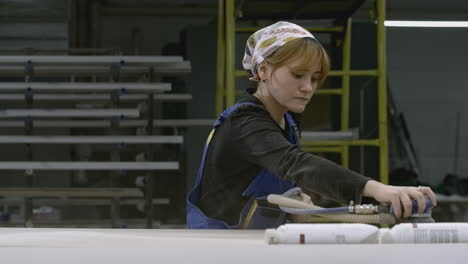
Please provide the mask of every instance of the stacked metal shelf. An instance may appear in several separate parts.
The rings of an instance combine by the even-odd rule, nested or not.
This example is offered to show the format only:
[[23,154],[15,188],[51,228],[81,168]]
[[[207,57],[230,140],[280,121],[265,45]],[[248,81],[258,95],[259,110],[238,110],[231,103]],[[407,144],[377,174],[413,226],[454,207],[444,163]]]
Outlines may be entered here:
[[[18,203],[18,197],[22,197],[23,222],[25,226],[41,226],[41,221],[33,218],[33,207],[46,204],[58,204],[111,205],[111,220],[100,222],[105,226],[117,227],[126,221],[120,218],[120,205],[125,204],[136,204],[144,202],[146,219],[141,222],[150,229],[155,222],[153,218],[153,204],[169,204],[169,198],[153,198],[152,184],[155,172],[177,170],[181,167],[178,160],[156,160],[154,145],[159,144],[183,145],[183,135],[155,135],[154,127],[159,126],[177,127],[190,125],[190,119],[180,124],[182,120],[158,120],[154,118],[155,108],[155,101],[166,100],[188,101],[192,97],[187,94],[163,94],[171,90],[171,83],[157,83],[157,76],[182,75],[191,72],[190,63],[177,56],[44,56],[36,56],[0,56],[0,77],[15,78],[24,81],[0,82],[0,143],[7,149],[12,149],[18,146],[26,147],[26,160],[0,160],[0,177],[8,177],[7,171],[24,171],[27,181],[27,186],[17,187],[0,187],[0,204],[7,207]],[[60,171],[69,172],[100,171],[104,176],[109,178],[109,186],[105,188],[49,188],[34,186],[38,171]],[[53,144],[66,144],[72,146],[83,146],[89,149],[100,145],[114,146],[109,149],[109,160],[103,161],[75,160],[49,161],[33,156],[33,148],[44,148]],[[99,135],[51,135],[38,133],[37,129],[46,127],[53,128],[101,128]],[[119,185],[119,177],[129,171],[143,171],[145,183],[143,191],[136,187],[126,189]],[[133,160],[121,160],[122,150],[134,145],[141,146],[133,154]],[[17,128],[23,128],[23,134],[7,134]],[[206,126],[207,120],[191,120],[196,125],[200,123]],[[75,218],[74,222],[86,225],[86,220]],[[56,103],[69,106],[65,108],[53,108]],[[61,80],[53,83],[42,80]],[[60,226],[60,219],[56,224]]]

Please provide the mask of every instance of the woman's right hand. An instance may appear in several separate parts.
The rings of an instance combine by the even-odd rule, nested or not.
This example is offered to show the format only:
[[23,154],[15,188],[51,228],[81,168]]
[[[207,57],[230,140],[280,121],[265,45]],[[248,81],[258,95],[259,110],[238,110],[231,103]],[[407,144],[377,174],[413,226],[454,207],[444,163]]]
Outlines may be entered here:
[[393,206],[395,215],[398,218],[411,216],[412,212],[413,200],[417,201],[419,214],[422,214],[426,208],[425,195],[429,198],[434,206],[436,206],[436,197],[433,191],[428,187],[414,187],[398,186],[386,185],[373,180],[369,180],[364,187],[362,195],[367,197],[371,197],[380,202],[390,204]]

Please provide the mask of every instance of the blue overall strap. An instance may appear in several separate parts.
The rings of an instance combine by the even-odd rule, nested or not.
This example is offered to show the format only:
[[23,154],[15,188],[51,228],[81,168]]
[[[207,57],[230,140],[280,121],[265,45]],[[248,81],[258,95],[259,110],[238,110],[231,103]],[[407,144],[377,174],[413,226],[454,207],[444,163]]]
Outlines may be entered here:
[[296,124],[293,118],[292,113],[291,115],[288,111],[285,115],[286,117],[286,121],[287,121],[290,128],[290,132],[288,138],[288,139],[290,143],[298,145],[299,143],[299,129]]
[[[243,193],[244,197],[251,197],[245,207],[242,209],[240,217],[244,228],[255,229],[274,228],[284,223],[287,214],[281,211],[281,210],[260,205],[259,201],[265,201],[268,194],[281,194],[297,186],[295,182],[281,178],[264,168],[257,175]],[[290,129],[288,140],[291,144],[297,145],[299,132],[291,114],[286,112],[286,120]]]
[[198,171],[197,176],[194,187],[188,195],[187,198],[187,222],[188,228],[194,228],[199,229],[203,228],[210,229],[226,229],[230,227],[224,222],[214,219],[208,218],[196,205],[200,198],[200,186],[204,169],[205,162],[208,149],[211,140],[215,133],[217,128],[228,118],[230,114],[240,107],[242,106],[249,105],[257,106],[256,104],[250,103],[239,103],[225,110],[218,118],[215,122],[204,147],[201,163]]

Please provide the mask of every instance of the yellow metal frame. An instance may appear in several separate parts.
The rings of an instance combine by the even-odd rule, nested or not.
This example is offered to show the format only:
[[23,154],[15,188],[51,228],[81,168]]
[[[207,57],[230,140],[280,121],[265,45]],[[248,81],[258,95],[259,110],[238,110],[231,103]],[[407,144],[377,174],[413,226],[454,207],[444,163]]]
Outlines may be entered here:
[[380,158],[380,181],[383,183],[388,184],[388,135],[387,126],[387,81],[386,58],[386,33],[384,24],[386,15],[386,0],[377,0],[377,59],[378,81],[378,116],[379,128],[380,150],[379,156]]
[[235,0],[226,0],[225,4],[226,12],[225,24],[226,26],[226,62],[226,104],[225,108],[234,105],[235,101],[235,41]]
[[224,96],[225,74],[225,70],[224,72],[225,64],[225,29],[224,22],[225,18],[224,11],[225,13],[224,6],[224,0],[218,0],[218,14],[217,49],[217,64],[216,75],[217,73],[216,80],[216,94],[215,116],[217,116],[223,111],[224,105]]
[[[350,80],[352,76],[373,76],[378,78],[378,119],[379,135],[377,139],[342,141],[302,142],[302,146],[305,151],[314,152],[333,152],[340,153],[343,167],[349,167],[349,146],[364,146],[379,147],[379,162],[380,166],[379,177],[381,182],[388,183],[388,150],[387,127],[387,102],[386,71],[386,37],[384,24],[386,0],[377,0],[376,10],[377,18],[377,69],[361,70],[351,70],[351,22],[349,18],[345,26],[326,27],[305,27],[312,32],[344,32],[342,70],[329,71],[329,76],[342,76],[342,87],[337,89],[318,89],[316,95],[332,95],[341,96],[341,129],[346,130],[349,125],[349,112]],[[217,115],[224,109],[234,104],[237,93],[235,87],[235,78],[248,76],[245,71],[235,70],[235,32],[254,32],[260,28],[248,27],[236,28],[235,23],[236,16],[235,7],[235,0],[219,0],[218,37],[218,50],[216,111]]]

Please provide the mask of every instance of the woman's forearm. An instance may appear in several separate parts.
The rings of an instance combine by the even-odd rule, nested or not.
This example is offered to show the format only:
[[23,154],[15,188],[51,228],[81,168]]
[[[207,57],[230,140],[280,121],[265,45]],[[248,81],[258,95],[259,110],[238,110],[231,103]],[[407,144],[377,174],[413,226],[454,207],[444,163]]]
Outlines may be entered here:
[[362,196],[369,197],[374,197],[377,195],[375,195],[382,186],[384,186],[384,184],[374,180],[369,180],[365,185],[362,192]]

